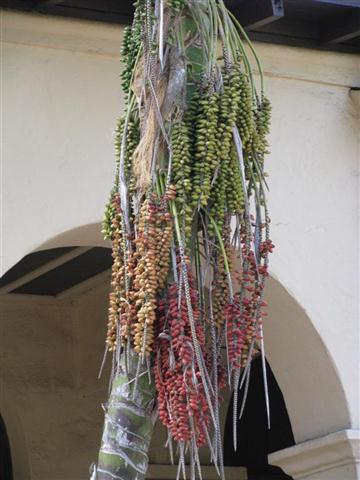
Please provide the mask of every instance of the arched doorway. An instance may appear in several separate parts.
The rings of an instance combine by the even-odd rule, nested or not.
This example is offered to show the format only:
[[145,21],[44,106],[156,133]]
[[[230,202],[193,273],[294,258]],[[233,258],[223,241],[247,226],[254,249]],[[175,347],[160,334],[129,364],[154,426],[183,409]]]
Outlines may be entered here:
[[9,441],[6,427],[3,419],[0,414],[0,453],[1,451],[0,460],[0,480],[13,480],[13,474],[11,454]]
[[[46,242],[47,251],[36,251],[29,264],[34,269],[34,258],[43,259],[35,268],[42,269],[36,278],[47,275],[40,283],[30,276],[20,285],[12,284],[12,291],[18,290],[21,314],[26,306],[25,330],[17,330],[13,335],[22,342],[30,342],[37,335],[39,343],[39,352],[34,350],[30,359],[35,367],[36,375],[32,379],[36,383],[37,394],[46,388],[53,401],[60,388],[63,406],[68,402],[72,420],[66,423],[65,418],[68,413],[64,411],[60,432],[71,430],[71,434],[80,440],[77,445],[86,445],[82,436],[89,423],[95,438],[85,437],[95,453],[99,441],[102,417],[99,404],[106,399],[106,372],[101,387],[96,387],[96,375],[95,368],[84,380],[75,368],[87,370],[90,364],[99,364],[106,322],[107,297],[109,277],[108,271],[111,261],[109,250],[98,245],[87,247],[87,233],[94,232],[100,226],[91,225],[70,231]],[[264,326],[266,355],[285,399],[295,438],[298,442],[346,427],[350,423],[346,399],[337,373],[324,344],[305,311],[277,279],[269,278],[266,295],[269,305],[269,317]],[[57,269],[71,266],[71,271],[84,273],[83,263],[75,267],[79,259],[94,268],[86,278],[80,277],[80,286],[86,283],[87,287],[78,289],[71,273],[62,271],[61,278],[72,278],[70,284],[58,284],[59,289],[48,290],[55,285],[50,278]],[[169,462],[164,449],[159,450],[161,431],[160,426],[154,434],[154,444],[150,456],[152,462]],[[44,357],[40,350],[50,357],[62,356],[64,371],[57,371],[54,377],[50,365],[44,364]],[[73,471],[79,472],[88,460],[85,450],[73,465]],[[56,433],[58,440],[57,450],[66,453],[66,435]],[[222,408],[223,426],[230,399],[226,398]],[[25,295],[31,296],[31,310],[35,313],[30,317]],[[54,334],[58,335],[55,345],[49,341],[46,332],[53,338]],[[84,398],[87,398],[87,414],[81,406]],[[31,319],[36,319],[40,326],[31,328]],[[94,276],[98,279],[95,286],[87,284]],[[54,261],[50,270],[44,266]],[[98,265],[95,257],[104,259]],[[54,412],[49,412],[49,417],[54,418]],[[11,282],[16,282],[19,278],[12,278]],[[55,330],[49,330],[49,322]],[[44,287],[49,288],[46,292],[40,289]],[[63,296],[70,290],[73,294]],[[63,340],[64,350],[59,346]],[[80,346],[86,343],[86,349]]]
[[96,246],[76,246],[67,244],[30,253],[19,262],[2,277],[0,285],[1,330],[0,343],[2,358],[0,410],[6,423],[13,459],[13,480],[27,480],[39,478],[70,480],[87,477],[90,464],[95,460],[99,446],[103,415],[101,404],[106,401],[109,370],[105,371],[102,380],[97,380],[105,344],[107,301],[110,277],[111,253],[108,248]]
[[[260,351],[252,361],[250,369],[249,382],[245,382],[238,392],[238,402],[236,416],[236,432],[233,431],[234,425],[234,395],[232,396],[227,413],[224,436],[224,459],[225,465],[234,466],[242,466],[247,468],[248,480],[257,480],[276,479],[283,480],[292,479],[277,467],[269,465],[268,454],[295,445],[291,424],[283,395],[270,366],[266,360],[265,364],[267,381],[267,388],[270,414],[268,419],[265,392],[262,357]],[[238,446],[234,449],[234,435]]]

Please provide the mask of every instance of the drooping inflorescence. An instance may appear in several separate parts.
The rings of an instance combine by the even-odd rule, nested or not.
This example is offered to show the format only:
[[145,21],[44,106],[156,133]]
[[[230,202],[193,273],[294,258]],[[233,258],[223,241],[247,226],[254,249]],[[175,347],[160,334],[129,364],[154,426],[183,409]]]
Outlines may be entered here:
[[[238,387],[240,378],[248,375],[251,358],[262,342],[262,321],[265,316],[264,290],[272,244],[269,235],[270,220],[267,208],[264,162],[267,153],[271,106],[264,94],[261,67],[256,56],[260,77],[260,92],[255,83],[250,59],[244,47],[249,41],[244,31],[225,7],[223,0],[137,0],[133,25],[125,31],[122,51],[124,67],[121,77],[127,108],[116,129],[116,175],[103,223],[103,235],[112,241],[113,261],[107,339],[108,349],[114,353],[114,366],[119,365],[130,352],[138,356],[138,366],[147,365],[149,376],[154,378],[160,419],[167,428],[170,439],[179,443],[180,463],[184,464],[184,451],[189,452],[191,465],[199,464],[198,447],[208,445],[213,460],[222,476],[221,431],[219,420],[220,392],[228,380],[229,388]],[[137,386],[139,367],[136,372],[127,372]],[[220,353],[223,347],[226,352],[225,362]]]

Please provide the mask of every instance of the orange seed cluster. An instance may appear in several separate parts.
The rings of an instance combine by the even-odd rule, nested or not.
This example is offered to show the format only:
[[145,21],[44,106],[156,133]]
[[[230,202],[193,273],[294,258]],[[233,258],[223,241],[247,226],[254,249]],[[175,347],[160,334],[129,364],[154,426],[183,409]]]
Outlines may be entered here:
[[172,238],[172,225],[171,216],[168,210],[168,201],[171,197],[167,193],[162,199],[154,192],[149,199],[145,200],[141,208],[136,224],[137,237],[134,241],[136,249],[135,255],[136,265],[134,272],[133,288],[130,302],[136,306],[136,320],[132,327],[132,334],[135,352],[147,355],[151,354],[154,337],[154,324],[156,317],[155,311],[158,294],[166,285],[170,264],[170,250]]

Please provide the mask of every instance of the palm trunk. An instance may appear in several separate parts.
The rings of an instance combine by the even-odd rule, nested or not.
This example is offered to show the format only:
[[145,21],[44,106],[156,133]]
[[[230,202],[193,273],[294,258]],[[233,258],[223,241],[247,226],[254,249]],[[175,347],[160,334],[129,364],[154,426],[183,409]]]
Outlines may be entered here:
[[124,362],[120,365],[120,370],[113,379],[110,397],[105,409],[105,419],[101,445],[98,460],[98,465],[94,467],[92,479],[97,480],[144,480],[148,465],[148,452],[156,417],[156,411],[154,403],[154,383],[149,378],[147,366],[140,366],[136,382],[136,374],[138,367],[138,359],[134,355],[130,355],[128,368],[126,373]]

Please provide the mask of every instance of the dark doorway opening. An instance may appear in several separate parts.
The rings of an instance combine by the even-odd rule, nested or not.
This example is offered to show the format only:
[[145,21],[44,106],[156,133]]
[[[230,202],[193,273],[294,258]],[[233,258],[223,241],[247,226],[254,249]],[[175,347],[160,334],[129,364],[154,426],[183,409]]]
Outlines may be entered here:
[[[233,440],[233,397],[231,400],[225,426],[224,453],[225,466],[243,466],[248,468],[248,480],[292,479],[279,468],[268,464],[268,454],[289,447],[295,444],[292,428],[283,395],[269,364],[266,362],[270,409],[270,430],[268,426],[264,388],[263,372],[261,355],[252,360],[248,393],[242,417],[237,423],[237,451],[234,451]],[[244,387],[239,393],[239,404],[237,418],[239,415],[244,393]]]
[[0,480],[13,480],[13,474],[11,458],[10,446],[7,433],[5,423],[0,415]]

